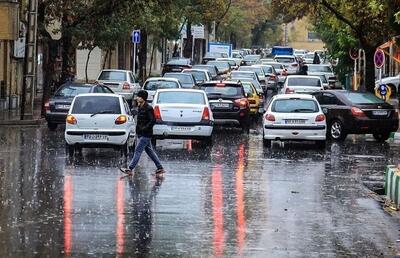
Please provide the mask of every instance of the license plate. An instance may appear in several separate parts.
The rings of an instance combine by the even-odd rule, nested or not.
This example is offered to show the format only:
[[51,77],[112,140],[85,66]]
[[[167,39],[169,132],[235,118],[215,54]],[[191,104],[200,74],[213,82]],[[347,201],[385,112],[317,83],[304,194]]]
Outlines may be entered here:
[[288,124],[305,124],[305,120],[293,119],[289,119],[291,120],[285,120],[285,123]]
[[84,140],[95,141],[108,141],[108,137],[107,135],[93,134],[86,134],[83,136]]
[[71,105],[56,105],[56,109],[69,110],[70,106]]
[[217,108],[229,108],[229,103],[217,103],[213,104],[214,107]]
[[171,129],[174,131],[185,132],[191,131],[191,127],[174,126],[172,126],[172,127]]
[[381,116],[385,116],[389,113],[386,111],[381,110],[377,110],[372,112],[374,114],[372,115]]

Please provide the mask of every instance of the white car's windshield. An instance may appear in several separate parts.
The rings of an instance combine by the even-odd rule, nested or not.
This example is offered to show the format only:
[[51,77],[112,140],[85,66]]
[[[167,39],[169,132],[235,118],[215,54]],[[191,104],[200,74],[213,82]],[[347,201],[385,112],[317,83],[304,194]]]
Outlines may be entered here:
[[315,113],[319,111],[319,108],[317,102],[313,100],[297,99],[279,99],[275,101],[274,101],[271,108],[272,112],[281,113]]

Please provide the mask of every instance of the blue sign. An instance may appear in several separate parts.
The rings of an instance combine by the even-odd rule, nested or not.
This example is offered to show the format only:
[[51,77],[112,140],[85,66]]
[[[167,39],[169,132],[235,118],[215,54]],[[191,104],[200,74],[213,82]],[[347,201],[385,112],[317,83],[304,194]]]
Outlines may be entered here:
[[386,96],[387,94],[387,86],[384,84],[383,84],[379,86],[379,89],[381,96]]
[[132,43],[137,44],[139,44],[141,40],[141,34],[140,30],[134,30],[131,35],[132,41]]

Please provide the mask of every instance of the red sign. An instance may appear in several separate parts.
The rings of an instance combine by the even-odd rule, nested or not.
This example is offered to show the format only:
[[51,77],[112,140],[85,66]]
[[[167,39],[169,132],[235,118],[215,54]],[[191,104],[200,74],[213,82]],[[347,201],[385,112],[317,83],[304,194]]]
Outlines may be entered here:
[[377,49],[374,55],[374,61],[376,68],[382,68],[384,66],[385,62],[385,54],[381,49]]
[[359,50],[354,48],[349,50],[349,54],[351,59],[355,60],[359,58]]

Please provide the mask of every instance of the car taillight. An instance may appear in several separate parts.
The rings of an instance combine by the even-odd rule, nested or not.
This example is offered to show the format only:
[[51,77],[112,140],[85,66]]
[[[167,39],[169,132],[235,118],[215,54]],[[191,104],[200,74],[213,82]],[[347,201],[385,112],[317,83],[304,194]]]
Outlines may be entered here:
[[288,88],[286,88],[285,93],[286,94],[290,94],[294,93],[294,89]]
[[266,114],[265,119],[265,120],[273,122],[276,121],[275,116],[271,114]]
[[208,107],[205,107],[202,114],[202,120],[210,120],[210,112]]
[[120,117],[119,115],[115,121],[115,124],[119,125],[123,124],[127,122],[127,116],[124,115],[120,115]]
[[129,90],[130,88],[130,84],[128,82],[124,82],[123,87],[124,90]]
[[365,113],[360,109],[356,107],[352,107],[351,110],[352,115],[355,117],[365,117]]
[[156,120],[162,120],[161,117],[161,112],[159,106],[155,106],[153,110],[154,111],[154,115]]
[[73,125],[77,124],[77,122],[76,118],[72,115],[68,115],[66,119],[66,122],[69,124]]
[[276,78],[276,76],[274,75],[270,75],[269,80],[275,80]]
[[235,100],[235,104],[239,106],[241,108],[247,108],[249,106],[249,102],[248,102],[247,98],[243,98]]
[[319,115],[317,115],[315,121],[316,122],[321,122],[325,120],[325,115],[321,114]]
[[46,102],[44,106],[45,110],[46,111],[50,111],[50,103],[48,102]]
[[293,67],[297,67],[299,65],[296,63],[290,65]]

